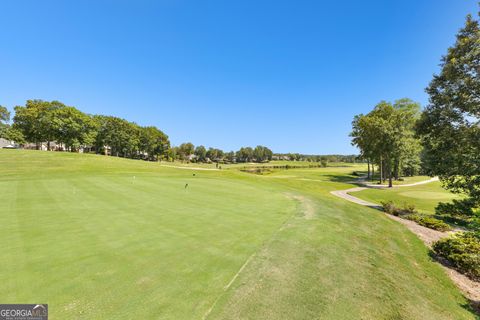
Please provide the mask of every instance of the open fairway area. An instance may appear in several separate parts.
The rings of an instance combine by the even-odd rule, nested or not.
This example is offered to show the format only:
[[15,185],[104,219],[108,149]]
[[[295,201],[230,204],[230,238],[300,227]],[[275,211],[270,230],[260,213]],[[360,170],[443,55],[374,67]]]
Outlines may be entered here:
[[[402,225],[388,218],[381,212],[344,201],[331,195],[329,191],[353,187],[353,171],[365,169],[363,165],[347,165],[334,167],[275,170],[269,174],[259,175],[233,170],[203,170],[170,168],[158,163],[95,155],[36,151],[0,150],[0,242],[2,246],[2,262],[0,266],[0,302],[5,303],[31,302],[48,303],[51,319],[356,319],[476,319],[466,300],[438,264],[432,261],[424,244]],[[393,190],[398,196],[423,198],[420,208],[428,211],[441,198],[438,182],[411,189],[407,187]],[[382,190],[367,190],[360,193],[368,199],[379,201],[374,192],[389,194]]]

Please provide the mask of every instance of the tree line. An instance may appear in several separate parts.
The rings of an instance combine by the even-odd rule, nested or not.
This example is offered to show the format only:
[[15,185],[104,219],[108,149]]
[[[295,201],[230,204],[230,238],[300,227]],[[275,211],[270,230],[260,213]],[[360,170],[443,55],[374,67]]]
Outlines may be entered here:
[[45,143],[47,150],[78,151],[93,152],[131,158],[142,158],[150,160],[159,160],[171,146],[167,135],[155,126],[142,127],[133,122],[113,116],[87,114],[72,106],[68,106],[58,101],[28,100],[24,106],[16,106],[12,125],[9,124],[10,114],[6,108],[1,107],[2,121],[0,133],[1,138],[14,141],[22,146],[29,143],[34,145],[36,149],[40,149]]
[[241,147],[237,152],[232,151],[226,152],[220,149],[210,147],[208,150],[205,146],[201,145],[195,147],[192,143],[189,142],[183,143],[177,147],[174,147],[169,150],[169,157],[176,160],[196,162],[219,162],[223,163],[244,162],[256,162],[260,163],[272,160],[273,152],[267,147],[259,145],[254,148],[250,147]]
[[263,162],[272,160],[273,152],[265,146],[249,147],[243,147],[237,151],[225,152],[216,148],[207,148],[201,145],[196,147],[190,142],[184,143],[175,147],[170,145],[169,137],[162,131],[154,126],[142,126],[118,117],[101,115],[93,115],[87,114],[72,106],[68,106],[58,101],[28,100],[24,106],[16,106],[12,124],[10,124],[11,114],[5,107],[0,106],[0,137],[15,142],[20,145],[32,144],[38,150],[45,144],[47,150],[58,150],[75,152],[79,151],[155,161],[162,160],[172,161],[176,160],[196,162]]
[[364,162],[364,159],[358,157],[358,155],[312,155],[296,153],[275,153],[271,159],[277,160],[296,161],[317,162],[324,163],[336,162],[355,163],[360,163]]

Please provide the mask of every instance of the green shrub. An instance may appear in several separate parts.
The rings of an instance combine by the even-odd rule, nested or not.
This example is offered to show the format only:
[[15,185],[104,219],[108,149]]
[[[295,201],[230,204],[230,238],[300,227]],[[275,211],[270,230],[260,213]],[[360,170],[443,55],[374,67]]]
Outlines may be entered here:
[[479,280],[480,278],[480,232],[466,232],[453,235],[453,236],[438,241],[434,243],[432,248],[434,253],[441,257],[446,259],[457,269],[461,272],[474,279]]
[[383,209],[386,213],[391,214],[397,216],[402,213],[400,209],[399,211],[399,207],[398,209],[393,202],[394,201],[384,201],[386,202],[381,202]]
[[381,203],[384,211],[389,214],[396,216],[400,216],[403,218],[414,221],[420,225],[428,228],[440,231],[446,231],[451,230],[451,227],[446,223],[441,220],[435,218],[431,216],[418,214],[416,210],[414,205],[410,204],[404,204],[403,208],[396,207],[393,201],[386,201]]
[[417,212],[414,204],[410,204],[404,203],[403,212],[407,214],[413,214]]
[[480,218],[475,218],[477,219],[473,219],[473,222],[472,220],[469,226],[472,230],[474,230],[478,232],[480,232]]
[[444,222],[440,220],[430,216],[415,214],[410,214],[405,216],[406,219],[414,221],[420,225],[428,228],[440,231],[445,231],[452,230],[450,226]]
[[397,207],[394,203],[394,202],[390,200],[391,201],[381,202],[383,209],[386,213],[391,214],[395,216],[400,216],[408,214],[415,213],[416,211],[415,206],[410,204],[404,204],[404,207],[402,208]]
[[461,200],[455,199],[451,201],[453,202],[448,203],[440,202],[435,209],[436,214],[442,215],[461,216],[473,216],[475,213],[474,209],[477,204],[474,200],[468,198],[466,199],[459,199]]

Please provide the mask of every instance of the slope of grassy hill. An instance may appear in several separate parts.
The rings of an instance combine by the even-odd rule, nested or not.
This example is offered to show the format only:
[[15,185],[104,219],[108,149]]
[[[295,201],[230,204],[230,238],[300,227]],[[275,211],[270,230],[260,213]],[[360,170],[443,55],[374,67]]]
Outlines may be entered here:
[[52,319],[203,319],[476,319],[467,306],[467,302],[438,265],[431,261],[423,244],[405,228],[376,211],[349,203],[330,195],[328,191],[350,187],[352,167],[285,170],[265,175],[255,175],[234,170],[206,171],[169,168],[155,163],[91,155],[13,150],[0,150],[0,242],[3,248],[0,269],[0,302],[5,303],[48,303]]

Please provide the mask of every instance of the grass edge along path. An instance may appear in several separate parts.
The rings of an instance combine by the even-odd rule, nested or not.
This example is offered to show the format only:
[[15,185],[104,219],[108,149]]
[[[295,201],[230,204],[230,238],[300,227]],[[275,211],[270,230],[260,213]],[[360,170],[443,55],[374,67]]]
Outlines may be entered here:
[[[450,278],[466,297],[474,303],[478,313],[480,310],[480,283],[471,279],[444,263],[439,263]],[[430,248],[434,242],[451,235],[460,230],[448,231],[444,232],[427,228],[419,225],[416,222],[398,217],[385,213],[386,216],[404,225],[421,240],[426,246]],[[377,204],[363,200],[352,195],[350,193],[362,191],[371,188],[385,188],[385,186],[381,186],[365,184],[361,183],[366,187],[357,187],[344,190],[340,190],[330,191],[331,194],[351,202],[378,210],[382,208],[379,204]],[[412,186],[424,184],[436,181],[439,179],[437,178],[433,178],[428,180],[405,185],[400,185],[394,186],[395,188],[400,187]]]

